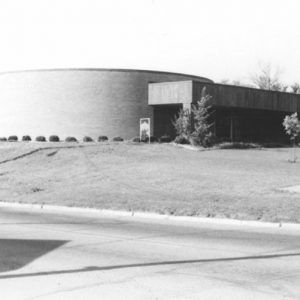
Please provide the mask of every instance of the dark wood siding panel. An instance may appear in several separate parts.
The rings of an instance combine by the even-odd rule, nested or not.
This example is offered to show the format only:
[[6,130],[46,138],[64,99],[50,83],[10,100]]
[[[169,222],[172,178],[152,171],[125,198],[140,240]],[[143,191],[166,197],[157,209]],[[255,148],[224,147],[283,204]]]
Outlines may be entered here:
[[235,107],[257,109],[268,110],[292,112],[296,111],[300,112],[300,95],[288,93],[268,91],[250,88],[226,85],[194,82],[193,85],[193,102],[196,102],[201,96],[201,91],[205,86],[207,93],[213,96],[212,105],[228,107]]

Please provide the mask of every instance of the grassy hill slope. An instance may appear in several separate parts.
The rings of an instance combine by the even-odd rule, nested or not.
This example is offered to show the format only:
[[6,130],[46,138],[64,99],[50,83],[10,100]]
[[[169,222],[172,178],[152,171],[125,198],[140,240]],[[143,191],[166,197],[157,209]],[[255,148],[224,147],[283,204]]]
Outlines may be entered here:
[[30,143],[0,143],[0,200],[31,203],[40,203],[125,210],[146,211],[180,215],[193,215],[245,219],[300,222],[300,194],[277,191],[279,187],[300,185],[300,163],[288,163],[290,149],[246,150],[222,150],[192,151],[165,144],[153,144],[107,143],[90,145],[58,143]]

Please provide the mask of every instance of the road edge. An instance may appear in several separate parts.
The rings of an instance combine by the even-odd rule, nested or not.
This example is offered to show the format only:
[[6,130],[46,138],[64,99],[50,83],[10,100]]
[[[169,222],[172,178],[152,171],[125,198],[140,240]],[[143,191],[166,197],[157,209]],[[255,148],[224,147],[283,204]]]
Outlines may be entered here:
[[40,204],[36,204],[13,202],[9,202],[0,200],[0,207],[19,208],[23,208],[39,210],[43,209],[44,210],[55,212],[94,213],[101,214],[106,216],[121,217],[127,217],[162,220],[171,221],[208,224],[223,225],[248,226],[254,227],[275,228],[281,228],[295,230],[300,230],[300,224],[296,223],[286,223],[282,222],[278,223],[257,221],[247,220],[243,220],[220,218],[192,217],[194,216],[182,216],[166,215],[154,213],[137,211],[136,212],[130,211],[115,210],[77,207],[64,206],[54,205]]

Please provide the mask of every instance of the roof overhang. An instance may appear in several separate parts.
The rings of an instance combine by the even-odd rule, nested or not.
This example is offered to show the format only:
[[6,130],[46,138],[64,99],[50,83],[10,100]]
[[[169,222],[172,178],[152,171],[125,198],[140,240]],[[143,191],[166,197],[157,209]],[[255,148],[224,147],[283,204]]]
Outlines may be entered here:
[[287,112],[300,112],[300,95],[291,93],[264,90],[252,88],[237,86],[209,83],[192,81],[161,82],[163,83],[152,83],[148,85],[148,105],[160,105],[181,104],[187,106],[198,101],[204,93],[212,96],[210,105],[222,107],[267,110]]

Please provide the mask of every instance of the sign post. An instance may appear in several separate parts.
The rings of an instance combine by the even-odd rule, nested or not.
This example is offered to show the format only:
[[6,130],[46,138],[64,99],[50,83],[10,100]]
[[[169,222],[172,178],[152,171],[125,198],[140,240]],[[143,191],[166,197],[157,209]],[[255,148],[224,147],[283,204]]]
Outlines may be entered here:
[[140,121],[140,141],[146,141],[148,140],[150,144],[150,136],[151,138],[150,131],[150,118],[141,118]]

